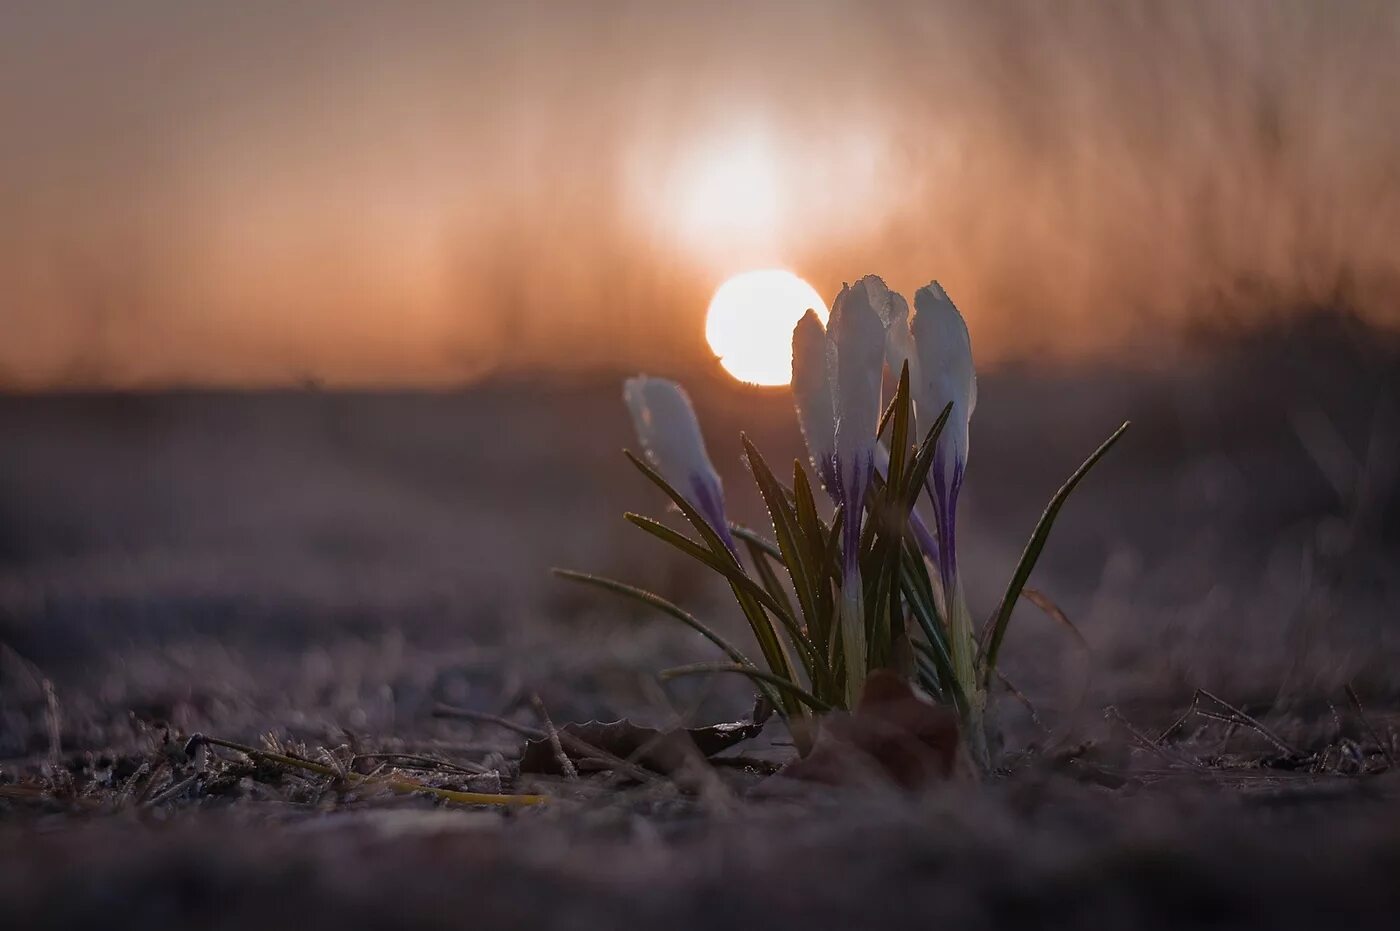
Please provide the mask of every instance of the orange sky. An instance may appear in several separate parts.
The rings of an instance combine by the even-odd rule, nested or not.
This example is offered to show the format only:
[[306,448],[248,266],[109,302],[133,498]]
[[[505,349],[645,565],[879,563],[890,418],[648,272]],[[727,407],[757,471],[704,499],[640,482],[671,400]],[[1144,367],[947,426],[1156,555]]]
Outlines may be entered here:
[[208,4],[94,1],[4,5],[0,30],[0,386],[26,389],[100,385],[341,383],[447,384],[478,376],[616,366],[685,367],[706,353],[701,318],[711,290],[729,273],[776,264],[796,269],[829,297],[842,281],[875,271],[903,290],[938,276],[963,306],[984,361],[1025,356],[1092,357],[1213,314],[1270,315],[1295,305],[1342,300],[1377,321],[1400,322],[1400,7],[1392,3],[1134,3],[708,2]]

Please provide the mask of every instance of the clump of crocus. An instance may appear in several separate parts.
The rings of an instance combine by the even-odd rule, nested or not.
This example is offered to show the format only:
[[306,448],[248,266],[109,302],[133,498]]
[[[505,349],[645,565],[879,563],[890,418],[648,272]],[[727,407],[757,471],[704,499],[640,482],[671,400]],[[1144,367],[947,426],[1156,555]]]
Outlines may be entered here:
[[[1012,574],[1004,596],[979,633],[967,606],[957,562],[957,508],[968,462],[970,420],[976,405],[976,379],[967,324],[937,281],[916,292],[912,319],[906,300],[869,275],[838,294],[826,329],[813,311],[803,316],[793,333],[793,392],[812,467],[835,509],[824,519],[802,462],[793,463],[792,484],[782,483],[746,437],[745,458],[772,521],[772,539],[728,522],[720,480],[710,461],[692,405],[679,384],[643,375],[627,381],[624,393],[646,459],[627,453],[633,464],[666,493],[697,533],[692,538],[650,518],[629,512],[627,520],[724,576],[754,635],[764,662],[761,666],[690,612],[654,593],[599,576],[561,570],[561,574],[641,601],[691,626],[715,644],[730,660],[668,670],[663,676],[732,671],[752,678],[762,697],[787,720],[802,753],[810,744],[812,715],[855,706],[867,675],[877,669],[894,669],[958,711],[969,751],[984,768],[990,766],[984,709],[1008,622],[1060,509],[1079,481],[1123,434],[1125,423],[1086,460],[1049,502]],[[880,415],[885,365],[897,379],[895,393]],[[933,529],[916,512],[921,495],[930,501]]]

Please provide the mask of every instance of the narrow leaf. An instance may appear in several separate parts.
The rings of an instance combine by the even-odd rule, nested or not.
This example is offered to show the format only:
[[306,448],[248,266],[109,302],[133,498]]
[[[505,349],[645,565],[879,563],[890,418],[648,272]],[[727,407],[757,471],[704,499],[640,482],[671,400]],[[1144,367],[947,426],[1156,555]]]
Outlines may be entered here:
[[1130,424],[1126,421],[1083,463],[1051,499],[1035,528],[1010,580],[1005,594],[994,616],[989,638],[983,646],[982,667],[983,688],[989,684],[1013,609],[1045,545],[1056,517],[1071,493],[1089,471],[1125,433]]
[[720,558],[714,553],[662,523],[646,516],[629,512],[623,515],[626,520],[700,562],[723,576],[734,585],[742,587],[765,607],[777,614],[785,614],[791,620],[793,612],[767,590],[745,574],[741,567]]
[[731,524],[731,532],[737,537],[755,545],[768,555],[778,560],[782,560],[782,553],[776,544],[749,528],[735,524]]
[[[754,633],[766,662],[779,674],[793,676],[792,666],[776,630],[761,605],[741,586],[730,580],[731,589]],[[630,451],[624,451],[629,460],[650,480],[666,493],[691,523],[714,554],[722,561],[731,562],[738,568],[737,559],[704,517],[672,486],[653,468]],[[789,711],[796,710],[788,703],[784,703]]]
[[826,573],[825,527],[818,514],[814,495],[805,470],[799,462],[794,462],[794,487],[795,509],[804,557],[810,568],[809,573],[816,597],[812,614],[806,616],[807,627],[814,644],[822,655],[826,654],[831,634],[831,586]]
[[761,455],[746,435],[742,439],[748,464],[769,512],[782,558],[791,578],[792,586],[804,618],[811,618],[815,612],[816,593],[811,574],[819,568],[808,565],[799,536],[796,511]]
[[877,440],[882,436],[894,415],[896,408],[896,404],[897,398],[892,398],[890,402],[883,411],[877,427],[876,436]]
[[795,616],[791,602],[788,596],[770,563],[770,557],[759,547],[750,541],[744,541],[755,570],[764,589],[781,608],[782,612],[791,617]]
[[910,445],[911,418],[912,404],[910,395],[909,370],[907,359],[901,371],[897,388],[892,402],[895,408],[890,445],[890,453],[887,480],[895,489],[900,488],[904,477],[905,463],[909,453]]
[[711,641],[737,663],[748,666],[754,666],[742,652],[732,645],[719,634],[688,612],[671,602],[651,592],[605,577],[577,571],[556,568],[551,571],[558,577],[596,587],[630,598],[669,615],[690,627]]
[[833,710],[830,704],[813,695],[794,682],[749,666],[738,664],[714,664],[702,663],[671,668],[661,672],[660,677],[665,680],[686,676],[725,673],[732,673],[746,676],[756,681],[770,685],[790,696],[799,700],[817,712],[827,712]]
[[647,463],[629,450],[624,450],[624,454],[646,477],[663,490],[697,531],[709,548],[722,558],[737,563],[735,556],[710,524],[688,500]]
[[927,484],[927,477],[933,461],[939,439],[951,413],[952,407],[951,401],[943,409],[928,432],[914,459],[909,476],[904,485],[907,507],[911,511],[916,504],[919,491]]

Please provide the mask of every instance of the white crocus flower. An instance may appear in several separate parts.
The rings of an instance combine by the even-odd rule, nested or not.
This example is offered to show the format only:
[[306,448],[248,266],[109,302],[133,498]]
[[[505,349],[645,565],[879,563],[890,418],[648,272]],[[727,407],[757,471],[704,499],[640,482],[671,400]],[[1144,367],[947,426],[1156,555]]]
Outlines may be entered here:
[[950,648],[956,677],[973,692],[975,645],[971,619],[959,580],[956,544],[957,507],[968,457],[970,419],[976,404],[977,388],[968,330],[964,318],[936,280],[917,292],[911,329],[918,366],[917,378],[911,380],[917,415],[929,422],[951,403],[950,415],[941,434],[928,480],[928,490],[934,506],[938,541],[937,559],[950,632]]
[[911,328],[918,364],[918,377],[911,380],[916,407],[924,417],[936,417],[943,407],[952,404],[952,409],[940,442],[934,469],[951,490],[959,484],[967,462],[970,420],[976,404],[977,388],[968,330],[963,317],[939,283],[935,281],[916,292],[915,313]]
[[671,380],[641,375],[626,380],[624,388],[624,397],[630,411],[638,438],[648,461],[672,487],[686,498],[706,520],[733,553],[737,554],[725,514],[722,483],[708,456],[692,403],[682,386]]
[[[832,470],[822,481],[844,509],[842,588],[839,623],[847,673],[847,698],[853,708],[865,679],[867,652],[859,555],[864,500],[875,471],[876,440],[885,349],[885,322],[892,295],[878,276],[868,276],[844,288],[833,303],[826,343],[827,379],[834,419]],[[819,409],[816,376],[808,372],[811,380],[800,387],[799,416],[811,421]],[[804,318],[794,335],[794,347],[811,360],[814,327]],[[826,441],[825,428],[803,426],[813,458],[819,465],[827,460],[824,448],[812,447],[812,436]]]
[[815,311],[809,309],[793,330],[792,386],[798,418],[812,464],[823,486],[834,496],[838,493],[835,467],[835,442],[836,422],[835,403],[830,370],[828,364],[827,333]]
[[[827,364],[827,337],[825,329],[814,311],[809,310],[797,325],[793,334],[793,392],[799,423],[808,448],[810,458],[822,484],[836,502],[840,501],[835,462],[835,410],[831,374]],[[908,304],[899,294],[890,292],[889,316],[886,326],[886,354],[892,371],[899,372],[907,360],[911,367],[911,379],[918,368],[908,320]],[[930,559],[937,561],[938,543],[918,511],[911,513],[911,526],[921,548]],[[875,474],[886,476],[890,454],[882,442],[875,445]]]
[[877,308],[889,305],[889,291],[878,277],[868,275],[853,286],[846,286],[833,304],[828,344],[828,366],[831,373],[836,415],[835,440],[837,478],[840,496],[849,517],[853,511],[858,519],[846,523],[853,533],[859,534],[859,513],[874,472],[874,458],[885,353],[885,326]]
[[[889,299],[883,308],[878,308],[886,327],[886,357],[891,374],[897,379],[905,366],[909,368],[911,393],[920,381],[919,359],[910,325],[909,303],[898,292],[889,292]],[[916,508],[910,514],[910,525],[921,549],[928,558],[937,562],[939,548],[935,537]],[[882,442],[877,448],[876,473],[884,477],[888,471],[889,454]],[[917,428],[921,431],[932,425],[932,419]],[[937,412],[924,415],[929,418],[936,417]]]
[[889,292],[889,299],[883,308],[877,307],[886,326],[886,355],[891,373],[897,380],[906,362],[910,368],[911,387],[918,380],[918,359],[910,327],[910,314],[908,302],[898,292]]

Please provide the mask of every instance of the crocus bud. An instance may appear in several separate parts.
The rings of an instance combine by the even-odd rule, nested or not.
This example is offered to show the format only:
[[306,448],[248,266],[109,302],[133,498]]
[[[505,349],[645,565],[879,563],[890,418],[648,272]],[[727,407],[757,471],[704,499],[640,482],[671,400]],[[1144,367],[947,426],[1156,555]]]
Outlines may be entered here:
[[935,281],[916,292],[912,329],[919,365],[919,379],[914,385],[915,404],[921,417],[935,417],[945,406],[952,405],[935,454],[929,483],[938,529],[938,562],[954,677],[968,693],[973,733],[979,733],[982,695],[976,683],[976,635],[960,581],[957,562],[956,517],[958,499],[967,460],[969,423],[976,403],[976,380],[966,322],[941,286]]
[[835,409],[830,372],[827,359],[827,334],[815,311],[810,308],[794,328],[792,341],[793,359],[792,389],[799,422],[813,466],[823,484],[831,495],[838,495],[835,468]]
[[965,321],[942,287],[935,281],[916,292],[912,330],[919,367],[918,379],[911,382],[918,415],[929,423],[951,402],[952,408],[940,441],[935,466],[950,487],[954,484],[954,472],[959,476],[967,463],[970,419],[976,404],[977,387],[968,331]]
[[886,340],[884,324],[876,308],[889,305],[889,291],[877,276],[869,276],[844,289],[833,304],[829,334],[829,364],[833,373],[836,413],[835,444],[843,498],[858,513],[873,472],[873,454],[880,411],[880,400]]
[[859,561],[859,547],[865,495],[872,481],[886,341],[884,323],[876,308],[889,305],[889,291],[878,277],[869,276],[844,289],[833,304],[828,344],[829,365],[835,392],[836,422],[836,468],[840,499],[844,509],[842,588],[838,613],[842,647],[846,662],[847,700],[853,708],[866,676],[867,646]]
[[666,481],[698,510],[729,547],[734,550],[724,511],[724,501],[721,481],[708,456],[695,412],[688,396],[680,385],[670,380],[641,375],[627,380],[624,387],[624,397],[629,408],[638,438],[647,459]]
[[910,327],[910,315],[908,302],[898,292],[889,292],[889,302],[881,313],[886,329],[886,357],[892,375],[897,379],[906,363],[910,366],[911,386],[918,380],[918,361]]

